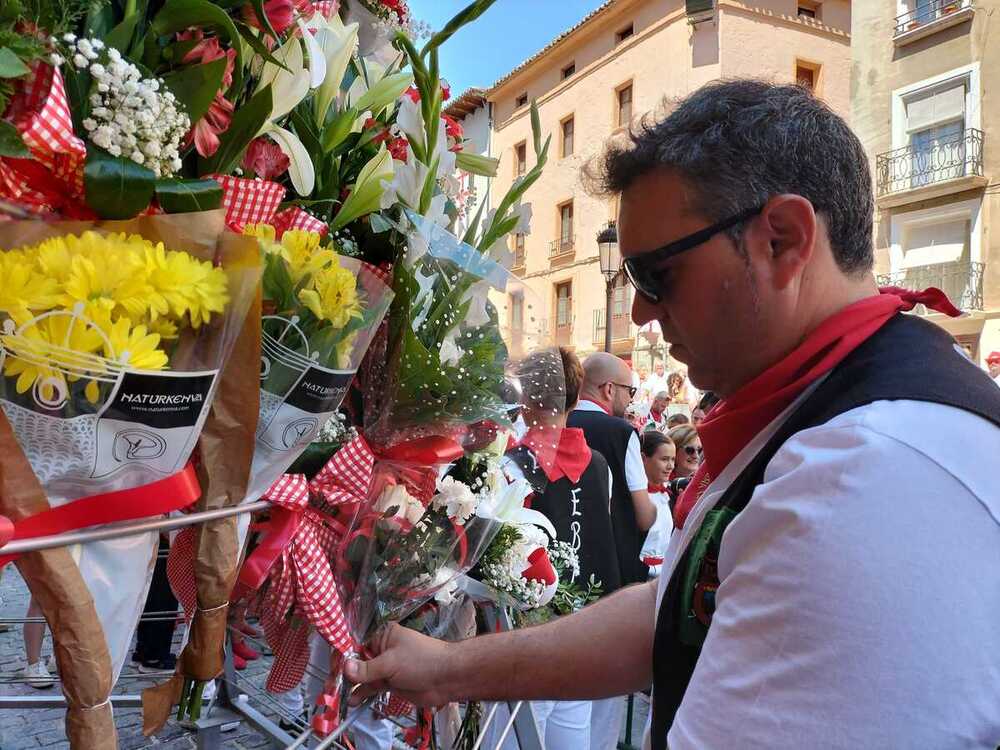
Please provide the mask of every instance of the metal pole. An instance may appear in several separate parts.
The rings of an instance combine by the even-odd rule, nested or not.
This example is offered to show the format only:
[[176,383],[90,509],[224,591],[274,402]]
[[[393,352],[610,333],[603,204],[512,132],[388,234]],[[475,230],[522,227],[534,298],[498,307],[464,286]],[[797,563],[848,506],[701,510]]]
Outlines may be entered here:
[[615,277],[606,277],[606,303],[605,326],[605,333],[604,352],[611,352],[612,334],[612,306],[614,283]]
[[0,555],[18,554],[52,548],[138,535],[152,531],[162,531],[174,529],[210,520],[268,509],[271,505],[267,500],[216,510],[188,514],[177,517],[146,519],[92,529],[12,541],[0,548]]

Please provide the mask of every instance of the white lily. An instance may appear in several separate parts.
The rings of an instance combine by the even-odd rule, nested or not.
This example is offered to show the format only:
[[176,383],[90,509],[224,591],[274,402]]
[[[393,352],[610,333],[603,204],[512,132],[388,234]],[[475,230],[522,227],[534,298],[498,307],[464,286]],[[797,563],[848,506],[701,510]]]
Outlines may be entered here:
[[301,18],[297,20],[297,25],[300,30],[308,55],[308,66],[310,74],[310,88],[316,88],[322,84],[326,76],[327,68],[327,62],[323,51],[311,30]]
[[[259,91],[270,83],[272,87],[272,112],[267,122],[272,122],[286,115],[307,96],[310,88],[310,73],[305,68],[305,62],[302,47],[298,39],[293,37],[289,39],[279,48],[273,52],[273,57],[284,65],[285,69],[269,61],[264,64],[256,91]],[[260,132],[269,128],[265,125]]]
[[339,92],[345,73],[358,44],[358,23],[352,23],[345,26],[335,13],[333,18],[316,32],[316,40],[326,61],[325,76],[316,92],[314,102],[316,122],[320,127],[324,124],[330,107]]
[[526,524],[534,524],[542,528],[549,533],[552,539],[558,537],[555,528],[546,516],[538,511],[524,507],[523,503],[525,498],[533,492],[527,481],[520,479],[509,483],[505,478],[500,484],[498,490],[482,499],[477,510],[477,516],[489,520],[493,520],[503,523]]
[[386,69],[382,64],[369,58],[362,58],[360,61],[364,68],[365,74],[356,77],[349,88],[346,95],[346,100],[350,106],[354,106],[361,96],[367,92],[369,87],[368,83],[372,81],[379,81],[384,77]]
[[393,158],[383,145],[377,154],[369,160],[361,170],[356,181],[330,227],[332,232],[340,229],[361,216],[374,212],[380,208],[385,182],[391,181],[393,174]]
[[[353,105],[360,109],[371,109],[375,114],[379,114],[388,106],[397,100],[409,87],[413,81],[413,76],[411,72],[405,71],[384,76],[356,98],[356,100],[352,99]],[[360,80],[360,76],[355,82]]]
[[392,180],[385,183],[380,207],[385,210],[397,203],[401,203],[414,210],[418,209],[421,194],[427,174],[428,168],[414,157],[412,151],[408,151],[406,162],[395,162]]
[[311,194],[315,185],[315,169],[309,154],[300,140],[294,133],[273,124],[266,132],[289,158],[289,176],[293,186],[298,194],[304,196]]

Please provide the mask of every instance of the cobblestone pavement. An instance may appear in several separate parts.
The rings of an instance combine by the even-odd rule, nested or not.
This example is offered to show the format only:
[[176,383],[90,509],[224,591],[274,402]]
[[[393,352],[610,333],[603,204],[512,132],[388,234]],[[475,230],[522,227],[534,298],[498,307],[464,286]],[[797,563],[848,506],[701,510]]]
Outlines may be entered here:
[[[0,750],[33,750],[37,748],[60,750],[68,747],[63,725],[64,709],[0,709]],[[157,737],[147,738],[141,734],[141,709],[115,709],[115,716],[120,750],[134,750],[138,748],[160,748],[164,750],[193,750],[197,747],[195,735],[171,720]],[[16,681],[18,671],[25,666],[24,649],[20,625],[11,625],[9,630],[0,633],[0,695],[61,695],[58,684],[42,691]],[[25,585],[13,566],[8,566],[0,583],[0,619],[23,617],[28,607],[29,595]],[[223,747],[227,750],[247,750],[277,746],[244,722],[224,736]],[[140,675],[132,664],[126,664],[115,690],[115,694],[135,694],[166,677]],[[648,702],[639,694],[635,702],[631,743],[635,748],[641,744],[642,731],[648,710]],[[240,676],[255,686],[263,686],[271,660],[265,656],[251,664]],[[42,651],[44,661],[52,652],[51,638],[47,632]],[[174,638],[174,653],[179,653],[182,628],[177,627]],[[255,701],[256,706],[274,719],[277,713]]]

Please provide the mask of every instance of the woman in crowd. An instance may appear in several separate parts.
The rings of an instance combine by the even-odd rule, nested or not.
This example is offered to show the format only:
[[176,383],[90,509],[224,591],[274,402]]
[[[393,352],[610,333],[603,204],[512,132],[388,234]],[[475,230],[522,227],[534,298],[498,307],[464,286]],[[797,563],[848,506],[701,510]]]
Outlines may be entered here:
[[[532,487],[531,507],[542,513],[552,522],[559,540],[570,543],[579,551],[579,574],[575,580],[583,586],[593,576],[601,585],[601,595],[605,596],[620,588],[620,576],[610,515],[610,472],[604,456],[588,447],[581,429],[566,428],[566,415],[576,406],[584,375],[582,367],[575,354],[561,347],[558,352],[540,351],[528,356],[518,369],[522,393],[523,415],[528,429],[520,444],[505,455],[504,470],[511,478],[525,478]],[[532,701],[532,707],[544,747],[551,750],[615,750],[620,727],[608,727],[618,698],[601,701]],[[504,728],[506,712],[502,705],[491,725],[491,731]],[[508,739],[502,746],[503,750],[517,746]],[[483,746],[495,748],[494,739]]]
[[644,564],[650,567],[650,577],[658,577],[665,549],[673,530],[672,511],[673,500],[667,486],[675,465],[676,449],[673,442],[665,434],[651,429],[641,435],[641,450],[645,469],[649,484],[648,490],[650,498],[657,507],[657,519],[647,536],[641,555]]
[[695,428],[691,425],[686,424],[673,428],[668,432],[668,436],[675,446],[676,450],[676,460],[672,478],[690,477],[694,474],[700,464],[703,457],[703,450],[701,441]]

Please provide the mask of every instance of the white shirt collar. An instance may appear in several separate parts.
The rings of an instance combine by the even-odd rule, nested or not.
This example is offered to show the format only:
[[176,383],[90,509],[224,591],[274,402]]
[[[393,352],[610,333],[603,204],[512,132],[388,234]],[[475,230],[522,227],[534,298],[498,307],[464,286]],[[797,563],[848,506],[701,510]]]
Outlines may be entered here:
[[595,402],[585,399],[580,399],[577,404],[575,410],[594,412],[607,413],[605,409]]

